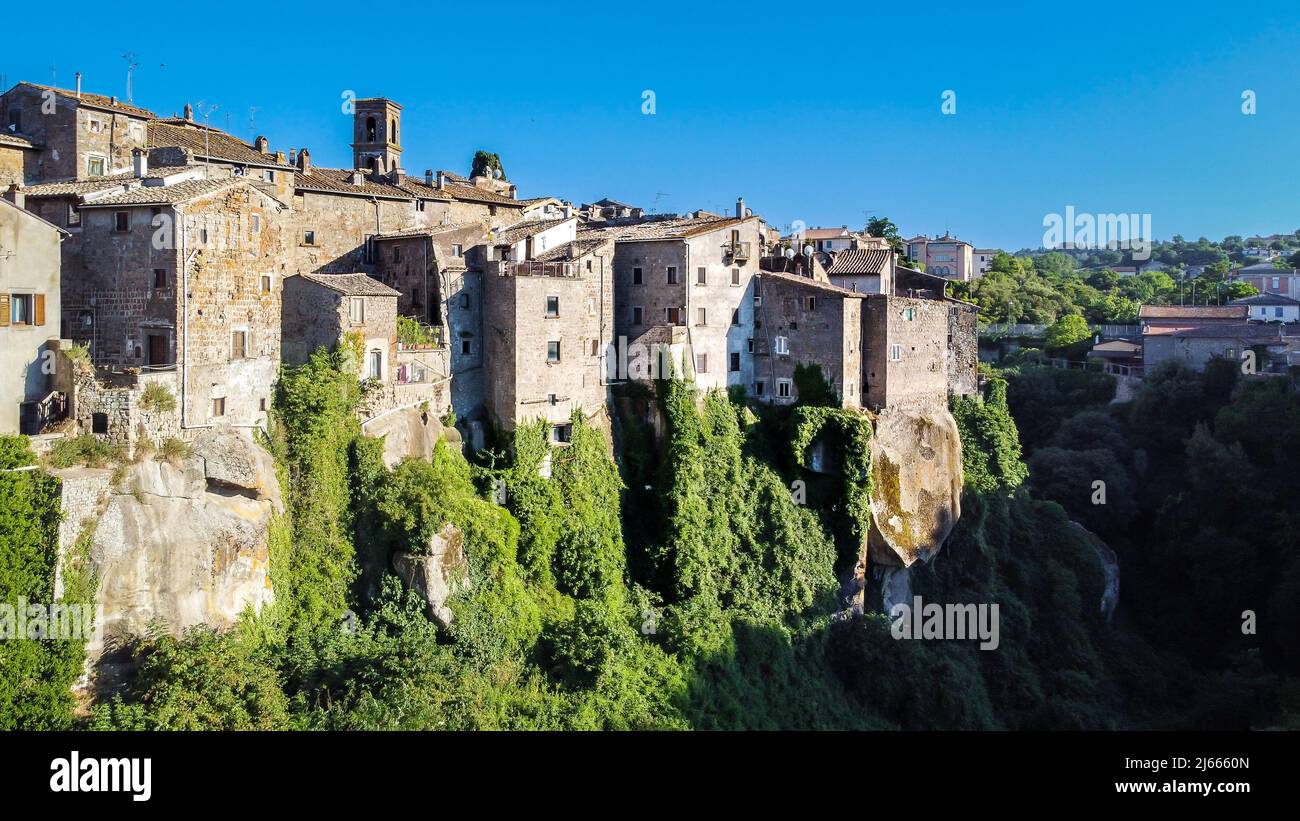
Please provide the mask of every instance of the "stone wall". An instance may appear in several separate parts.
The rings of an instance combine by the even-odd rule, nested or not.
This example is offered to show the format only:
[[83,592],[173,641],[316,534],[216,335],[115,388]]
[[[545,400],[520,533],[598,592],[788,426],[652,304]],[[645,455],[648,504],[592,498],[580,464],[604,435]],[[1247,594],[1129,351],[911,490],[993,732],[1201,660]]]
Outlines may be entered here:
[[[845,407],[860,407],[862,391],[862,298],[839,294],[808,280],[801,282],[789,277],[760,275],[763,302],[758,309],[757,338],[763,343],[756,346],[757,354],[754,381],[763,383],[761,398],[765,401],[795,402],[794,373],[796,365],[817,365]],[[781,399],[778,387],[784,380],[790,383],[790,397]],[[784,337],[787,354],[777,353],[777,337]],[[755,388],[749,394],[759,396]]]
[[977,325],[978,309],[975,305],[948,302],[949,321],[947,351],[948,391],[954,395],[972,395],[978,391],[978,329]]
[[879,408],[900,404],[925,404],[946,402],[948,386],[948,303],[940,300],[880,295],[868,295],[863,313],[866,398],[867,406]]

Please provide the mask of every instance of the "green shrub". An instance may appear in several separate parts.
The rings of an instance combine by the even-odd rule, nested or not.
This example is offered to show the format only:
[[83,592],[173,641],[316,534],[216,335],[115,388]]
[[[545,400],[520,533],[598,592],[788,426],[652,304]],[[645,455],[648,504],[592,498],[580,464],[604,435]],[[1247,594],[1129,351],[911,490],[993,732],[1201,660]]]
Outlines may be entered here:
[[140,396],[140,405],[143,410],[152,413],[170,413],[176,409],[176,398],[166,387],[156,382],[148,383]]
[[60,469],[80,465],[92,467],[102,467],[117,456],[117,451],[110,443],[90,434],[83,434],[73,438],[59,440],[53,447],[50,458],[53,466]]

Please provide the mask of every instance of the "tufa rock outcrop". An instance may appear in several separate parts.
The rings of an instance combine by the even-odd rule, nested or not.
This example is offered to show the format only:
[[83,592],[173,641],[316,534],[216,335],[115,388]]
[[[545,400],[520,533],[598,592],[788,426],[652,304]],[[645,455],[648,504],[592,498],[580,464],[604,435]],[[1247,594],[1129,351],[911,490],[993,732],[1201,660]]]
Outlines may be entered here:
[[463,548],[463,535],[460,529],[449,523],[431,537],[428,551],[422,555],[398,552],[393,556],[393,568],[406,585],[420,595],[427,603],[429,615],[442,627],[450,626],[453,616],[447,601],[455,594],[470,589],[468,567]]

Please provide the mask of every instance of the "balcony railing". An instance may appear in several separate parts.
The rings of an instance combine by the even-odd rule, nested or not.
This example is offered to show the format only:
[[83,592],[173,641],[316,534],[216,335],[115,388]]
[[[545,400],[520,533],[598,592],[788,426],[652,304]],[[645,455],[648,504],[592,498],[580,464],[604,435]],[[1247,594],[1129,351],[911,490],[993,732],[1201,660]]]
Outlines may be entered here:
[[522,277],[533,276],[556,277],[572,277],[576,275],[576,268],[572,262],[547,262],[525,261],[523,262],[501,262],[499,272],[501,276],[511,276]]
[[735,260],[748,260],[750,256],[751,243],[747,241],[726,242],[722,247],[724,257],[729,257]]

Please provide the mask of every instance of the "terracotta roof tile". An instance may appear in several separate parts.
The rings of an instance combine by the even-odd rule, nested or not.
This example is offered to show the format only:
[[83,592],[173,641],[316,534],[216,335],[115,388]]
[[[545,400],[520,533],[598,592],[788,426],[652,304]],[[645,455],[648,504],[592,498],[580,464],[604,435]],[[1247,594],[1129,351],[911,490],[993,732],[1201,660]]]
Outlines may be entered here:
[[146,119],[152,119],[156,116],[151,111],[121,102],[112,97],[83,91],[79,96],[76,91],[27,82],[21,82],[17,85],[26,85],[38,89],[52,91],[59,96],[85,105],[117,111],[129,115]]
[[207,157],[217,161],[282,169],[293,169],[291,165],[277,159],[274,154],[260,152],[242,141],[216,128],[210,128],[184,120],[172,118],[151,122],[148,127],[148,148],[186,148],[198,157]]
[[306,273],[298,275],[305,280],[350,296],[400,296],[400,292],[363,273],[325,274]]

